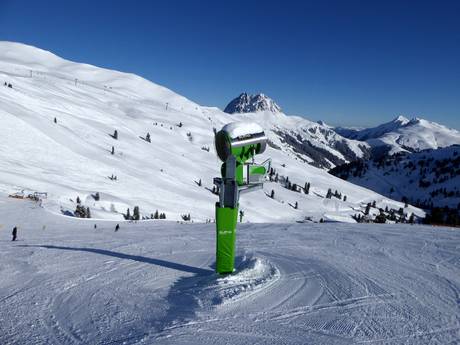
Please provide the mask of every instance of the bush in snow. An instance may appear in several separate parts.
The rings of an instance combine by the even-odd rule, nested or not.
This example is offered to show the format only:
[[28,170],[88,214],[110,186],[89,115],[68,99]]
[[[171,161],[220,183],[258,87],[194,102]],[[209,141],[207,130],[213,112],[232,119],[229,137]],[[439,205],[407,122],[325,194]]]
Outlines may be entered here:
[[99,192],[94,193],[96,194],[92,194],[92,198],[93,197],[95,201],[99,201],[100,200],[100,196]]
[[87,207],[77,204],[76,209],[74,213],[75,216],[81,218],[91,218],[91,213],[89,207]]

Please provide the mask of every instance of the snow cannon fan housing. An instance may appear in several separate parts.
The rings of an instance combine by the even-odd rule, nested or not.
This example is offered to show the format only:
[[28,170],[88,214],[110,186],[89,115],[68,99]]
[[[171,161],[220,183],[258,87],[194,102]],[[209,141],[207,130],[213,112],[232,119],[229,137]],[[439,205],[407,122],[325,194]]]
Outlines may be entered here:
[[[236,181],[239,186],[251,184],[261,184],[269,170],[271,161],[268,160],[261,164],[255,164],[253,160],[255,155],[263,153],[266,149],[268,139],[265,134],[263,129],[258,124],[249,122],[234,122],[226,125],[215,135],[215,146],[218,157],[224,162],[221,171],[223,177],[228,178],[226,171],[227,171],[226,163],[229,157],[233,156],[236,162]],[[251,163],[245,163],[250,159]]]
[[267,139],[263,130],[260,126],[254,123],[240,122],[234,122],[226,125],[215,135],[215,144],[218,157],[224,162],[225,162],[230,155],[234,156],[236,160],[242,163],[252,158],[257,154],[263,153],[266,149]]

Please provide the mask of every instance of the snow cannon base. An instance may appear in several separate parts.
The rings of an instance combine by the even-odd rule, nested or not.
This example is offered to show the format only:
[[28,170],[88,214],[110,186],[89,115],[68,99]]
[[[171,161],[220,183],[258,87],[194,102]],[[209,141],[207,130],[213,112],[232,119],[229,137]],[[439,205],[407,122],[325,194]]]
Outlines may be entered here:
[[220,274],[228,274],[234,272],[235,251],[236,229],[238,212],[238,208],[224,207],[220,207],[220,203],[216,203],[216,271]]

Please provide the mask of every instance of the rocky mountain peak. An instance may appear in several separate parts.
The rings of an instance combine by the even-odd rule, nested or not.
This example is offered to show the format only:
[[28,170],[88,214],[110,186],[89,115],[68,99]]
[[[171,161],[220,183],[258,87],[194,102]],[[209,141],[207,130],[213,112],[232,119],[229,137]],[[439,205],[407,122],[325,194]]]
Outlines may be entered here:
[[224,112],[231,114],[238,113],[246,113],[264,111],[270,111],[274,113],[282,112],[280,106],[275,103],[271,98],[261,93],[253,95],[246,93],[242,93],[228,104],[224,110]]

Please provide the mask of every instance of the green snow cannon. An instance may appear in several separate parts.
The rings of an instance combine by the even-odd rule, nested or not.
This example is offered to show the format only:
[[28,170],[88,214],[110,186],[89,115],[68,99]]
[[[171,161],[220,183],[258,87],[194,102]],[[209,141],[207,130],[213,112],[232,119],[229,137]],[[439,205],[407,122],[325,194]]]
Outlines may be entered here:
[[267,139],[263,130],[258,124],[247,122],[235,122],[225,125],[215,136],[215,146],[218,157],[223,161],[221,172],[222,177],[214,178],[214,183],[217,187],[219,192],[219,200],[216,204],[216,270],[220,275],[234,272],[235,245],[239,200],[239,194],[261,189],[270,169],[271,162],[269,158],[261,164],[255,164],[254,159],[255,155],[263,153],[266,149]]

